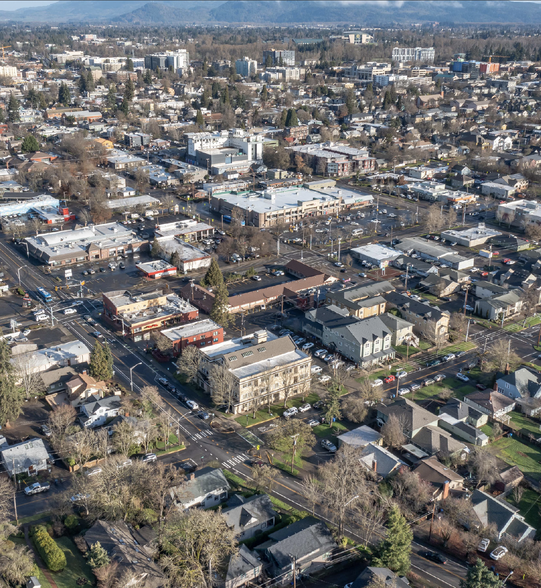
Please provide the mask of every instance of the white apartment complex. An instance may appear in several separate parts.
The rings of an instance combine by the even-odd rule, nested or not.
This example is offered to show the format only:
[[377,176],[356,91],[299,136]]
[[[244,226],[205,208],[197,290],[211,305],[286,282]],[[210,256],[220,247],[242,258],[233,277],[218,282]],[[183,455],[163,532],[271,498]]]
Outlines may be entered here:
[[392,60],[400,62],[419,61],[426,63],[433,63],[435,58],[435,50],[433,47],[427,48],[418,47],[412,48],[406,48],[394,47],[392,53]]
[[206,151],[214,149],[219,149],[223,147],[233,147],[238,149],[248,156],[248,161],[253,161],[262,160],[263,154],[263,143],[264,139],[262,136],[252,135],[241,129],[232,129],[228,131],[222,131],[214,133],[205,132],[195,133],[186,133],[187,143],[187,155],[191,162],[197,157],[197,151]]
[[235,65],[236,73],[243,77],[249,77],[257,74],[257,61],[245,56],[242,59],[236,60]]

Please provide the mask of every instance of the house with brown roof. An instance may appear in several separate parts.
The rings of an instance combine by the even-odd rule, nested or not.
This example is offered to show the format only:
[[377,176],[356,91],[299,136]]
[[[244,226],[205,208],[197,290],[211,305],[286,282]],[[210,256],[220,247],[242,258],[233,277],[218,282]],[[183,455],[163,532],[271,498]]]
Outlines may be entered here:
[[476,391],[464,397],[464,402],[471,406],[480,412],[491,416],[496,419],[500,419],[510,412],[514,410],[516,406],[516,401],[494,390],[486,390],[482,391]]
[[432,456],[421,460],[414,471],[423,480],[431,484],[433,488],[433,495],[436,500],[446,499],[452,492],[456,493],[464,490],[463,484],[464,478],[449,467],[444,466],[436,457]]
[[82,404],[91,397],[103,398],[107,388],[107,384],[102,381],[97,381],[84,370],[84,371],[66,383],[66,390],[68,397],[68,401],[72,406],[77,407]]

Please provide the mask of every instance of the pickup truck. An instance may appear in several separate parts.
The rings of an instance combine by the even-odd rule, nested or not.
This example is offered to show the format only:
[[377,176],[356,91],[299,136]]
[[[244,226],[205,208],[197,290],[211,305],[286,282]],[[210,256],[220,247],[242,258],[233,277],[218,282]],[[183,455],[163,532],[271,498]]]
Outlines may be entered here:
[[50,484],[46,483],[47,482],[41,483],[37,482],[33,484],[32,484],[24,489],[24,493],[28,496],[48,491],[50,488]]

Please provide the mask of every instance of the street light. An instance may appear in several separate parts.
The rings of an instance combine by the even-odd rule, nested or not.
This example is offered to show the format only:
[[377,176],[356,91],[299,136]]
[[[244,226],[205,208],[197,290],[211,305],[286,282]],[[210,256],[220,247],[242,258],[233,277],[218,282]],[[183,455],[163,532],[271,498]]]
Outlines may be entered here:
[[133,393],[133,369],[139,365],[140,365],[144,362],[140,362],[130,368],[129,367],[130,375],[130,389]]
[[24,268],[29,266],[26,265],[24,265],[20,267],[17,269],[18,278],[18,282],[20,286],[21,283],[20,274],[20,271]]

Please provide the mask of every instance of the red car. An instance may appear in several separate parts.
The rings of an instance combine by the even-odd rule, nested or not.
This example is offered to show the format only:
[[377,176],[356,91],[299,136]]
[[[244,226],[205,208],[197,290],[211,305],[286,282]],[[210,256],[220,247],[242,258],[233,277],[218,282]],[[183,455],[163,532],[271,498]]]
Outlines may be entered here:
[[511,261],[509,258],[504,258],[503,261],[503,263],[507,264],[507,263]]
[[385,383],[391,383],[396,381],[396,379],[394,375],[388,375],[384,380]]
[[481,275],[482,277],[486,277],[490,274],[489,273],[485,271],[486,272],[482,272]]

